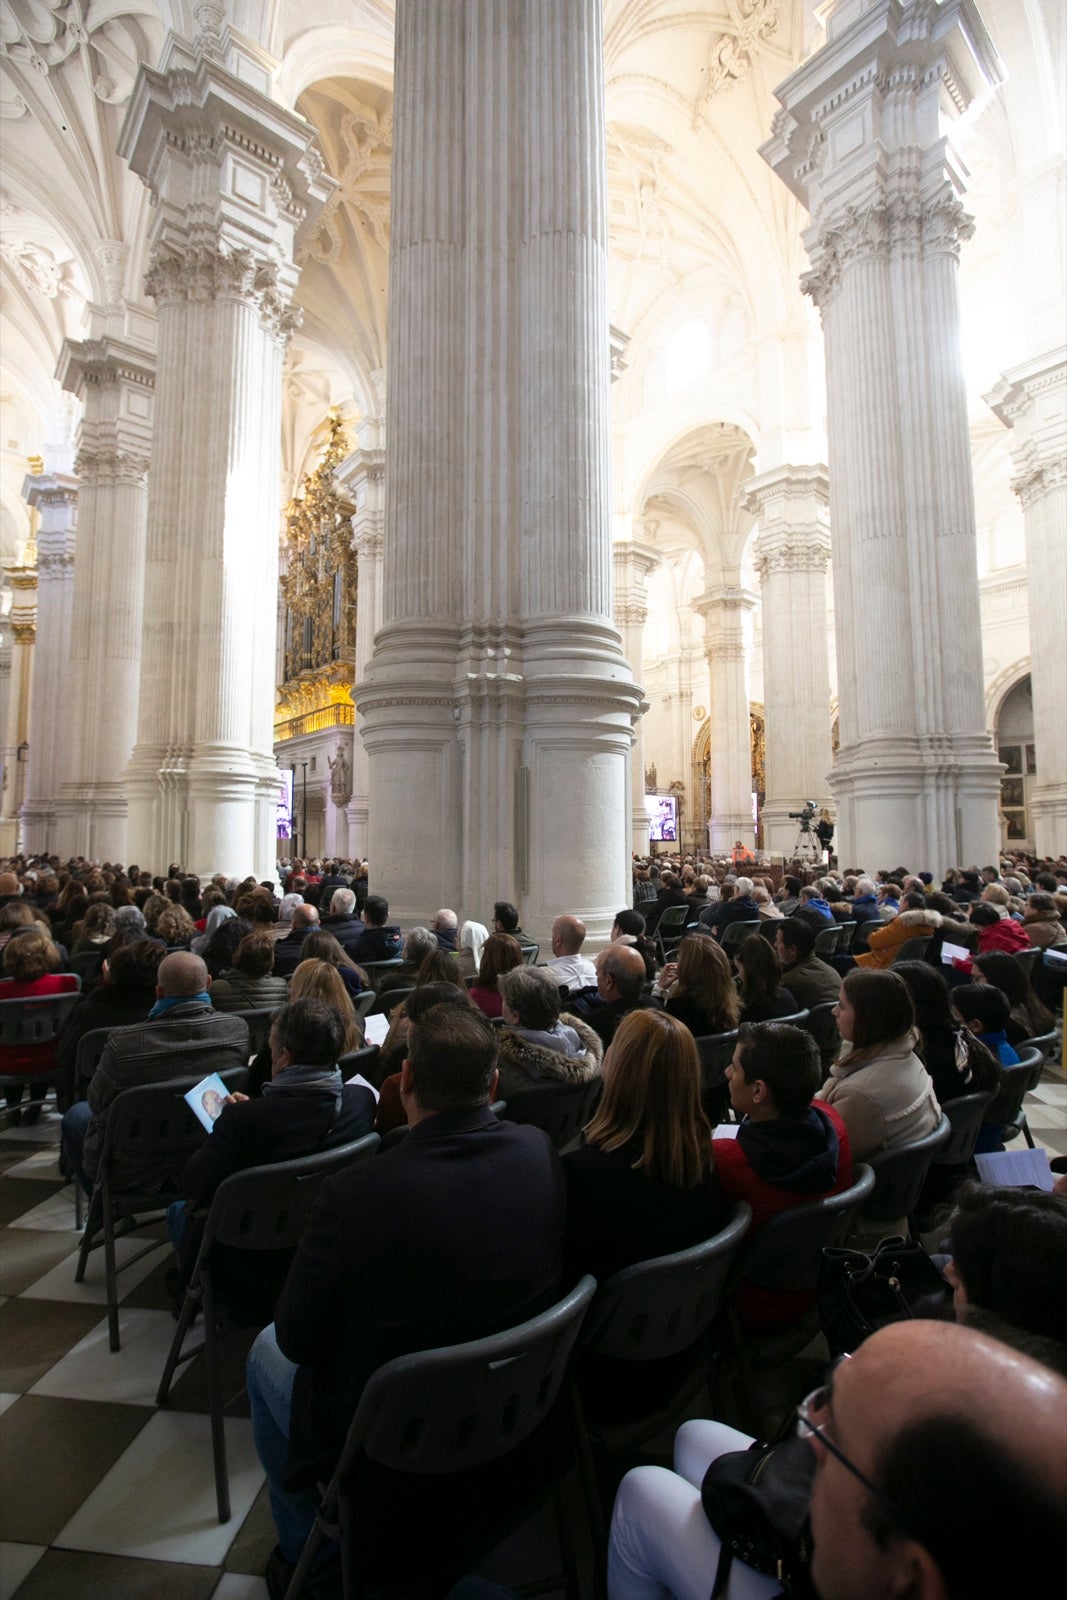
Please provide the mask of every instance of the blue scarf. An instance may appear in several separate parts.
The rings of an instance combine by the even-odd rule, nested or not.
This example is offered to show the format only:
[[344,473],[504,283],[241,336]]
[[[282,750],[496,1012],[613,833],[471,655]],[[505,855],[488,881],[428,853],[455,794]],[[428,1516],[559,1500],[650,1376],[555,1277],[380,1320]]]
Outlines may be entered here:
[[197,1003],[207,1006],[211,1005],[210,997],[205,990],[193,995],[185,996],[165,997],[158,999],[149,1014],[148,1021],[161,1017],[175,1007]]

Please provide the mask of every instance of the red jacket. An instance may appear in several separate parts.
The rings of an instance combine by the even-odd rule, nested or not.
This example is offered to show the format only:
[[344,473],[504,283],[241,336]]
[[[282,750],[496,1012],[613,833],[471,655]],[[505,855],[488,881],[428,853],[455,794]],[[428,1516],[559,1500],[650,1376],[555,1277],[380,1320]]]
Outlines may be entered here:
[[[755,1171],[738,1139],[713,1139],[713,1157],[725,1201],[746,1201],[754,1212],[748,1236],[752,1237],[770,1218],[782,1211],[846,1189],[853,1182],[853,1166],[847,1131],[841,1117],[831,1105],[821,1100],[811,1105],[831,1126],[837,1137],[838,1147],[836,1175],[832,1184],[821,1192],[793,1189],[770,1182]],[[754,1330],[786,1326],[800,1319],[814,1305],[814,1295],[806,1291],[767,1290],[741,1281],[734,1301],[744,1328]]]
[[1032,948],[1029,937],[1023,926],[1009,917],[1003,917],[995,924],[980,928],[978,946],[980,954],[996,951],[1012,954]]

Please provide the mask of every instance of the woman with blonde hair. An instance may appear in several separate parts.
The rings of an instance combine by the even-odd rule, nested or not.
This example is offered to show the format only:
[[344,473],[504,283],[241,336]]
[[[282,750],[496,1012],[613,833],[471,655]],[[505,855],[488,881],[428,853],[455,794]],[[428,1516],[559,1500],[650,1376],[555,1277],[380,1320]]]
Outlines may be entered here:
[[703,1037],[736,1029],[740,1013],[740,1001],[734,982],[730,961],[716,940],[706,934],[692,934],[685,938],[678,948],[676,961],[666,964],[653,989],[653,1000],[659,1000],[667,1012],[685,1025],[695,1037]]
[[316,998],[331,1004],[339,1012],[345,1024],[344,1055],[363,1047],[364,1039],[362,1018],[358,1015],[338,969],[330,962],[318,958],[301,961],[289,982],[289,999]]
[[[72,974],[58,973],[62,958],[54,942],[43,932],[27,926],[25,931],[15,933],[4,947],[2,962],[3,980],[0,984],[0,1000],[14,1000],[55,995],[76,990],[79,980]],[[24,1118],[27,1123],[36,1122],[56,1064],[57,1042],[53,1039],[32,1043],[0,1046],[0,1072],[12,1075],[42,1075],[42,1081],[30,1087],[30,1104],[24,1113],[17,1109],[24,1093],[20,1084],[5,1091],[5,1103],[10,1109],[10,1125],[16,1125]]]

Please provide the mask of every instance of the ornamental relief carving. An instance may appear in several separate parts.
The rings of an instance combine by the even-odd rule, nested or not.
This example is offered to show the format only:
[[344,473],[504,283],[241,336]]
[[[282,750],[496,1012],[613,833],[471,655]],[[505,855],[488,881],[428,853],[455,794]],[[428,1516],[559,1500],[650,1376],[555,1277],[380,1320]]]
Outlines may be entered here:
[[1060,458],[1035,467],[1012,480],[1011,487],[1019,499],[1024,510],[1029,509],[1051,492],[1067,484],[1067,462]]
[[842,272],[852,265],[873,261],[886,262],[892,258],[949,256],[958,260],[960,245],[974,234],[974,222],[961,203],[953,196],[945,192],[932,201],[924,201],[915,194],[877,201],[864,208],[847,206],[838,221],[808,230],[806,241],[813,268],[801,276],[801,288],[821,309],[829,303],[839,286]]
[[149,465],[148,457],[121,451],[95,451],[82,449],[77,454],[75,469],[83,487],[108,487],[118,485],[142,486],[146,484]]
[[756,549],[756,569],[762,584],[770,577],[778,574],[825,573],[829,560],[829,551],[827,547],[818,545],[806,545],[765,550]]
[[145,289],[160,305],[184,302],[210,303],[220,299],[234,299],[245,302],[257,310],[263,330],[283,344],[302,324],[302,311],[288,302],[279,286],[279,267],[276,262],[255,258],[249,249],[240,248],[227,252],[214,245],[190,245],[180,254],[171,247],[157,248],[153,253],[145,279]]

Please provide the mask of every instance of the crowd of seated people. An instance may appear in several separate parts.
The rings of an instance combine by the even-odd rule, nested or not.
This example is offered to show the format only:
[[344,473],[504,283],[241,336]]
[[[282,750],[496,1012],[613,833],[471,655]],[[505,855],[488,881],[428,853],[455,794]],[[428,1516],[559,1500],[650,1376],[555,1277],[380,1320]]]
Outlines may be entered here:
[[[952,1098],[999,1085],[1012,1045],[1055,1020],[1003,938],[983,950],[980,930],[1008,920],[1040,955],[1063,944],[1067,862],[1038,872],[953,877],[943,901],[976,936],[973,964],[893,960],[907,929],[956,931],[929,873],[739,879],[700,860],[675,862],[650,897],[651,864],[636,866],[634,906],[620,909],[602,949],[587,956],[582,918],[561,909],[538,966],[514,905],[500,900],[481,923],[443,907],[404,932],[361,863],[285,863],[277,884],[219,878],[204,888],[174,865],[165,878],[86,863],[16,863],[0,877],[1,999],[53,992],[83,957],[82,993],[40,1078],[58,1087],[64,1168],[92,1192],[114,1098],[126,1087],[250,1063],[244,1011],[276,1010],[269,1041],[252,1066],[246,1093],[230,1093],[203,1147],[181,1173],[123,1171],[122,1180],[182,1194],[170,1211],[177,1298],[188,1280],[212,1194],[229,1173],[348,1142],[373,1128],[387,1140],[385,1153],[326,1182],[298,1249],[241,1281],[248,1263],[219,1261],[246,1316],[263,1327],[248,1367],[253,1423],[279,1538],[267,1577],[271,1594],[282,1593],[316,1510],[315,1482],[328,1474],[367,1376],[389,1356],[478,1337],[546,1309],[584,1271],[602,1281],[622,1268],[711,1238],[737,1201],[751,1206],[750,1239],[778,1212],[850,1188],[856,1163],[929,1134]],[[1004,1264],[1032,1235],[1053,1296],[1067,1201],[1043,1196],[1031,1204],[963,1193],[946,1231],[962,1344],[951,1346],[959,1382],[974,1351],[1003,1364],[1006,1389],[1046,1384],[1067,1329]],[[660,1499],[693,1494],[693,1463],[722,1449],[721,1425],[718,1435],[679,1435],[675,1474],[624,1481],[616,1511],[609,1570],[610,1595],[686,1594],[687,1540],[674,1538],[674,1566],[658,1566]],[[575,1145],[560,1158],[546,1132],[495,1117],[488,1107],[533,1087],[601,1082],[603,1091]],[[835,1438],[869,1385],[912,1367],[920,1335],[892,1330],[864,1346],[831,1409]],[[580,1363],[580,1389],[591,1416],[614,1417],[654,1403],[674,1369],[633,1378],[592,1357]],[[737,1031],[727,1082],[737,1137],[715,1137],[702,1108],[699,1038]],[[763,1290],[741,1277],[732,1292],[742,1329],[753,1334],[789,1324],[811,1309],[811,1294]],[[365,1041],[356,999],[369,988],[398,996],[369,1083],[344,1082],[338,1063]],[[812,1516],[823,1599],[877,1591],[841,1580],[843,1556],[817,1477]],[[872,962],[832,964],[814,953],[820,930],[844,922],[870,925]],[[827,1073],[805,1027],[777,1019],[832,1002],[841,1045]],[[116,1028],[89,1082],[75,1081],[78,1040],[94,1028]],[[649,936],[668,904],[692,913],[667,961]],[[1001,1354],[1004,1325],[1034,1336],[1033,1354]],[[703,1526],[698,1546],[702,1593],[715,1577]],[[735,922],[767,923],[736,943],[721,936]],[[943,1330],[927,1336],[931,1371],[946,1350]],[[771,1593],[747,1582],[739,1568],[726,1594]]]

